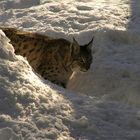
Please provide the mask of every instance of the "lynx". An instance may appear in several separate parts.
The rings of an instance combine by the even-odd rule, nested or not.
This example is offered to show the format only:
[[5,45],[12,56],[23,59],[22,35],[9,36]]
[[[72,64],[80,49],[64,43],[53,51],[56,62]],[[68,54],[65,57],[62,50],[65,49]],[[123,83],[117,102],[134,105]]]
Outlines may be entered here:
[[39,74],[45,79],[49,80],[54,83],[63,87],[66,88],[67,83],[73,72],[77,69],[84,72],[88,70],[89,69],[92,62],[92,55],[91,50],[93,39],[87,44],[80,46],[74,38],[73,37],[73,42],[70,42],[66,40],[61,38],[59,39],[54,39],[47,36],[35,33],[22,31],[18,30],[14,28],[4,28],[0,27],[6,35],[10,40],[10,42],[13,46],[17,55],[21,55],[24,57],[26,57],[29,63],[35,71]]

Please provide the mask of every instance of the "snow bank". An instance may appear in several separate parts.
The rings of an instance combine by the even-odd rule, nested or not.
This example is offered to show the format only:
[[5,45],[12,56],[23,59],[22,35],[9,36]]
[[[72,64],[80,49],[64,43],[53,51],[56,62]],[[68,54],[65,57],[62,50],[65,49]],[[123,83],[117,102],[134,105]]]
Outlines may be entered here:
[[[41,137],[56,139],[56,137],[60,137],[60,131],[65,133],[67,136],[68,129],[62,122],[62,117],[71,116],[72,109],[68,104],[68,100],[65,104],[66,100],[63,97],[51,89],[51,84],[47,84],[34,73],[26,60],[19,56],[15,56],[12,47],[8,42],[9,40],[5,37],[3,32],[0,32],[0,50],[2,50],[0,53],[0,83],[0,128],[4,128],[0,132],[0,140],[2,137],[2,140],[10,138],[21,137],[32,139],[34,138]],[[46,132],[40,130],[47,128]],[[16,136],[14,136],[15,134],[16,132]]]

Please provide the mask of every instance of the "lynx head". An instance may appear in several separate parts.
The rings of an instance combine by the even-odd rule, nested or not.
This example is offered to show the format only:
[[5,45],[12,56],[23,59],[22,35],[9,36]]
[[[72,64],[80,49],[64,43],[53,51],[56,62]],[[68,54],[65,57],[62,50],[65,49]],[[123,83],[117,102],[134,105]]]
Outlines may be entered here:
[[79,70],[83,72],[85,72],[89,69],[92,62],[92,51],[91,51],[93,39],[87,44],[86,44],[82,46],[81,47],[73,37],[73,41],[71,45],[72,47],[72,51],[73,61],[71,67],[72,71],[74,71],[78,69]]

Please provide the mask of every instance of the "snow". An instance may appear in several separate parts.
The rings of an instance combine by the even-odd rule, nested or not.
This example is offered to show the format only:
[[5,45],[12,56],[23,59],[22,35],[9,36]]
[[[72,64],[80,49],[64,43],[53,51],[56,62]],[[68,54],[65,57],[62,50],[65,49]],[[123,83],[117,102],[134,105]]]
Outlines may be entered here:
[[38,1],[32,0],[27,1],[21,0],[2,0],[0,3],[0,25],[3,26],[15,27],[19,29],[37,32],[57,38],[62,37],[71,41],[73,36],[77,39],[80,44],[85,44],[94,36],[94,41],[92,50],[93,54],[93,62],[90,69],[87,73],[74,73],[66,90],[48,81],[43,79],[36,73],[33,70],[25,58],[15,55],[13,47],[4,33],[0,29],[0,140],[44,140],[48,139],[55,140],[114,140],[140,140],[140,97],[139,93],[140,89],[140,47],[140,38],[139,23],[140,19],[139,12],[140,4],[139,0],[108,0],[84,0],[80,1],[78,0],[64,1],[42,0]]

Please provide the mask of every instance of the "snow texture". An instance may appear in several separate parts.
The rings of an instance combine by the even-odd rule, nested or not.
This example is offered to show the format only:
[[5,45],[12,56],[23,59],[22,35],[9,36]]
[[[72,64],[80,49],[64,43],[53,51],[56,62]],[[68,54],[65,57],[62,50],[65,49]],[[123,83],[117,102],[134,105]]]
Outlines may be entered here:
[[81,45],[87,43],[94,35],[94,42],[92,47],[93,57],[93,62],[90,69],[87,73],[74,73],[66,90],[48,81],[43,79],[37,74],[33,70],[25,58],[15,55],[13,47],[9,42],[10,41],[0,29],[0,140],[75,140],[140,140],[140,60],[140,32],[139,28],[140,22],[140,11],[139,13],[140,4],[140,0],[87,0],[72,0],[68,1],[48,0],[0,0],[0,26],[15,27],[22,30],[38,32],[56,38],[64,38],[70,40],[74,36]]

